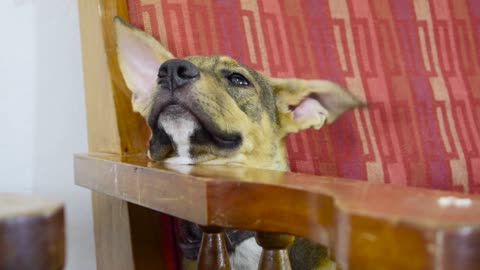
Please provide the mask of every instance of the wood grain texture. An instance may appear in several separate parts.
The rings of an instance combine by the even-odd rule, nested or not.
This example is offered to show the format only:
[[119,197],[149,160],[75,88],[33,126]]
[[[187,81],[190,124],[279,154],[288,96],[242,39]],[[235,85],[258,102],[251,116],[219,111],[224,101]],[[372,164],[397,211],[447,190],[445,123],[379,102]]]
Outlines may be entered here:
[[0,269],[12,270],[16,269],[29,270],[56,270],[63,269],[65,262],[65,230],[64,211],[63,204],[59,202],[47,200],[32,196],[8,194],[4,194],[0,193]]
[[[328,246],[341,269],[435,269],[441,266],[452,266],[447,269],[475,269],[480,266],[480,196],[389,185],[368,183],[344,179],[244,168],[205,166],[184,166],[166,167],[162,164],[150,162],[146,157],[131,157],[102,154],[76,155],[75,162],[75,178],[77,184],[105,194],[204,225],[274,232],[281,232],[304,237]],[[409,253],[409,260],[404,258]]]
[[128,20],[127,3],[123,0],[108,1],[103,0],[82,1],[78,1],[79,9],[85,91],[88,133],[89,150],[93,152],[122,153],[136,154],[145,152],[148,135],[148,129],[144,121],[139,114],[133,112],[130,102],[130,94],[125,85],[117,64],[115,49],[113,26],[113,17],[117,15]]

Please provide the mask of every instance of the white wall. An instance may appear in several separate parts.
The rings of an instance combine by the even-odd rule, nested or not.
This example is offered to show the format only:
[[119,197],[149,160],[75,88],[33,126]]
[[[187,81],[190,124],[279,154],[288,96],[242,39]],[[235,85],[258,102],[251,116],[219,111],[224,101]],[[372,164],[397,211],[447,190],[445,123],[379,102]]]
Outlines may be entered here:
[[3,0],[0,15],[1,34],[0,43],[0,127],[1,152],[0,157],[0,191],[31,192],[62,200],[66,203],[67,227],[67,270],[86,270],[95,269],[95,254],[90,199],[90,192],[74,185],[73,174],[73,153],[87,152],[85,112],[78,19],[77,0]]
[[0,108],[0,191],[4,191],[28,193],[32,191],[33,183],[33,120],[35,83],[34,78],[35,69],[34,20],[33,4],[29,2],[8,1],[0,7]]

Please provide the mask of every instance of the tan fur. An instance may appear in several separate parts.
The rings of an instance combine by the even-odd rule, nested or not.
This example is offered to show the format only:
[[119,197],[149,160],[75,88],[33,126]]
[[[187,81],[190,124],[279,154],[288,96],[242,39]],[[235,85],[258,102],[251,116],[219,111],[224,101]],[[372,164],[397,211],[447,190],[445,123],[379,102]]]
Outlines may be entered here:
[[[282,79],[278,78],[272,78],[269,80],[277,99],[277,106],[280,116],[281,125],[285,134],[297,132],[309,128],[314,128],[318,129],[322,127],[324,123],[331,123],[337,119],[344,112],[353,108],[367,105],[345,90],[340,86],[330,81],[324,80],[305,80],[293,78]],[[288,106],[300,103],[305,97],[306,93],[324,96],[331,108],[325,108],[325,119],[309,119],[301,121],[294,121],[292,113],[288,108]]]
[[[245,114],[238,107],[233,99],[228,96],[222,85],[218,85],[209,75],[204,75],[201,80],[195,83],[195,91],[198,91],[198,95],[204,105],[204,109],[222,129],[228,132],[242,131],[244,140],[241,147],[234,154],[226,153],[226,155],[220,154],[216,151],[199,163],[222,165],[235,165],[249,167],[265,168],[285,170],[287,167],[285,156],[279,157],[274,149],[279,139],[276,131],[275,124],[270,122],[266,113],[262,113],[260,123],[255,123]],[[217,70],[212,70],[212,63],[207,63],[194,59],[191,62],[203,69],[208,70],[217,75],[221,69],[230,68],[232,64],[236,65],[236,60],[222,55],[217,64]],[[252,95],[245,98],[242,102],[249,103],[259,102],[257,95]],[[216,104],[222,101],[224,110],[219,112]],[[273,159],[278,159],[279,163],[275,163]],[[213,99],[205,97],[215,97]],[[271,138],[274,140],[266,139],[264,138]],[[237,70],[242,68],[235,67]],[[274,168],[271,166],[277,164]]]
[[[277,115],[277,122],[273,123],[267,112],[261,112],[260,121],[253,121],[241,110],[238,105],[260,103],[259,93],[241,96],[236,100],[232,99],[225,90],[225,86],[217,80],[221,75],[222,70],[229,70],[239,72],[245,76],[253,85],[255,89],[239,90],[240,91],[259,91],[261,86],[257,79],[252,77],[250,73],[234,59],[227,56],[206,57],[202,56],[194,56],[185,58],[202,70],[202,77],[192,85],[190,90],[195,100],[201,105],[203,109],[224,132],[241,132],[244,139],[240,148],[235,151],[224,151],[201,146],[195,149],[203,154],[194,161],[198,164],[232,165],[280,170],[288,170],[284,141],[285,136],[290,133],[309,128],[320,128],[325,123],[331,123],[342,113],[350,108],[362,105],[360,101],[339,86],[329,81],[292,79],[261,78],[270,85],[276,99]],[[174,57],[152,37],[144,32],[126,25],[120,20],[115,20],[115,27],[119,45],[124,40],[139,40],[143,50],[147,51],[159,64]],[[133,108],[147,118],[152,107],[152,94],[144,94],[148,91],[137,88],[134,82],[138,79],[134,69],[128,65],[121,48],[117,48],[120,67],[128,86],[133,93],[132,100]],[[325,95],[329,101],[334,103],[332,109],[326,109],[315,117],[304,119],[294,119],[293,112],[289,110],[289,106],[298,104],[309,94]],[[156,92],[154,79],[151,84],[151,93]]]
[[[284,140],[288,134],[310,128],[320,128],[326,123],[331,123],[347,110],[366,105],[334,82],[322,80],[311,80],[268,78],[240,64],[233,58],[226,56],[193,56],[184,58],[199,69],[200,77],[185,86],[180,91],[190,107],[201,108],[201,112],[224,134],[241,134],[241,144],[233,149],[228,148],[222,149],[213,144],[188,145],[193,156],[192,163],[211,165],[233,165],[243,167],[263,168],[283,171],[288,169],[285,144]],[[157,99],[162,89],[156,83],[156,73],[162,63],[175,57],[151,36],[116,19],[115,26],[117,37],[117,50],[120,68],[127,84],[133,94],[132,99],[133,108],[148,120],[150,115],[157,124],[154,112]],[[225,72],[242,74],[250,83],[249,87],[232,86],[226,80]],[[152,61],[148,59],[141,59],[148,65],[154,64],[150,73],[145,73],[145,66],[138,66],[134,54],[138,52],[141,57],[151,57]],[[226,171],[238,177],[242,177],[242,170]],[[170,151],[170,155],[163,158],[176,156],[167,146],[162,153]],[[192,167],[207,174],[214,170]],[[174,160],[191,160],[187,158]]]

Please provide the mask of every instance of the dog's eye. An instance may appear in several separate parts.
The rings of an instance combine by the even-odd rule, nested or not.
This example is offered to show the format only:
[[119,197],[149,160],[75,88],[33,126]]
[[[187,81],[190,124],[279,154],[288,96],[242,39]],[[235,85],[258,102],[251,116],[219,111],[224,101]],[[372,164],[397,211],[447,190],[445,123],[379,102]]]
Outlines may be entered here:
[[250,84],[248,80],[242,75],[238,73],[234,73],[229,76],[228,75],[228,80],[235,85],[240,86],[249,86]]

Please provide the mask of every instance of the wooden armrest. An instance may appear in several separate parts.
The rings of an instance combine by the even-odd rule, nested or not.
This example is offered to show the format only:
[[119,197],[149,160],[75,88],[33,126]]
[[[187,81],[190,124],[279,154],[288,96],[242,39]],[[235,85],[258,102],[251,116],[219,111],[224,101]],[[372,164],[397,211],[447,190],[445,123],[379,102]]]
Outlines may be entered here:
[[[338,262],[364,262],[366,258],[381,261],[388,266],[390,261],[403,260],[407,264],[432,265],[438,259],[445,266],[461,263],[466,266],[480,264],[480,196],[392,185],[370,183],[345,179],[247,168],[212,166],[173,166],[152,162],[142,156],[125,156],[109,154],[84,154],[75,156],[75,181],[80,186],[203,225],[288,233],[304,237],[329,246]],[[416,254],[411,258],[405,261],[405,254]],[[445,255],[452,257],[445,261]]]

